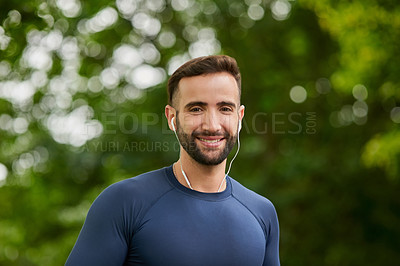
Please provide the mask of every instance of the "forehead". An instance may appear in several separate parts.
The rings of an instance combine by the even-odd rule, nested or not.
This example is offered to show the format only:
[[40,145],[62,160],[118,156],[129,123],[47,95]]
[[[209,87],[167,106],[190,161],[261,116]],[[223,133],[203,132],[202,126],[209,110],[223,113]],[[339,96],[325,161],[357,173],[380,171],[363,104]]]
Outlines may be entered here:
[[191,77],[186,77],[181,79],[178,86],[178,93],[177,97],[179,105],[194,101],[200,101],[205,102],[210,104],[219,102],[224,101],[230,101],[239,104],[239,89],[235,79],[231,74],[224,72],[219,73],[215,73]]

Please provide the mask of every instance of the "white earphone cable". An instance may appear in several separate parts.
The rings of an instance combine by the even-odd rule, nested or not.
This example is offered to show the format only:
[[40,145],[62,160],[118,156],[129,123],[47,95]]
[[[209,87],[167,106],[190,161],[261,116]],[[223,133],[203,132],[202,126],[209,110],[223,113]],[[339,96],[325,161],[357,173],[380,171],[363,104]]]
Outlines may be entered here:
[[188,178],[183,170],[181,161],[180,159],[180,163],[181,171],[183,175],[188,186],[193,190],[193,188],[190,183]]
[[[181,171],[187,184],[189,187],[189,188],[193,190],[193,188],[190,183],[188,178],[183,170],[181,159],[180,161],[179,159]],[[173,131],[176,137],[179,144],[180,144],[180,143],[179,139],[177,135],[175,126],[173,122],[174,122],[174,116],[171,120],[171,124],[172,124]],[[179,158],[181,157],[180,154],[181,156],[180,152],[180,148],[179,151]]]
[[221,182],[217,192],[220,192],[220,190],[222,186],[224,181],[228,175],[231,169],[232,164],[235,159],[237,156],[240,149],[240,143],[239,134],[240,130],[238,130],[238,135],[237,139],[238,147],[236,152],[229,165],[228,171],[226,173],[224,177]]

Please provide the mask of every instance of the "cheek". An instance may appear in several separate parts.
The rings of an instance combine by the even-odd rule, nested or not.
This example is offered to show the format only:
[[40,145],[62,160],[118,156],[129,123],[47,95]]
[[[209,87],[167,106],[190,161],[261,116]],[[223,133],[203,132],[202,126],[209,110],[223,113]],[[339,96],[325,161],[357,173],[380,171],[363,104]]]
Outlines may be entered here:
[[200,116],[187,116],[185,117],[184,117],[182,122],[181,125],[185,132],[191,132],[197,129],[201,126],[202,121],[202,117]]
[[238,128],[238,119],[232,116],[226,116],[221,119],[221,124],[225,129],[227,131],[231,133],[236,133]]

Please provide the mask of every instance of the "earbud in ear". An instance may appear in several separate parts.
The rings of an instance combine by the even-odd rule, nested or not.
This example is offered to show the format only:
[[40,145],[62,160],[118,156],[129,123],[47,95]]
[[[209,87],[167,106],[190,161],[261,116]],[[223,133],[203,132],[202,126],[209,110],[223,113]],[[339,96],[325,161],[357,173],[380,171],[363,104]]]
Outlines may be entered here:
[[242,123],[240,119],[239,121],[238,130],[238,134],[240,132],[242,128]]
[[171,120],[171,124],[174,132],[175,131],[176,131],[174,123],[174,118],[175,118],[174,116]]

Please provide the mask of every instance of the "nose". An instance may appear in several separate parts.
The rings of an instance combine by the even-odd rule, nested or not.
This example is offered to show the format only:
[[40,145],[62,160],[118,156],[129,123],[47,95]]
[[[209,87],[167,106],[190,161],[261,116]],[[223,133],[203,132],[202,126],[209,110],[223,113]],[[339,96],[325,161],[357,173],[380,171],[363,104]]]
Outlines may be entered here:
[[221,132],[221,130],[222,128],[220,119],[221,120],[218,115],[214,112],[209,111],[205,116],[202,122],[202,129],[211,133]]

